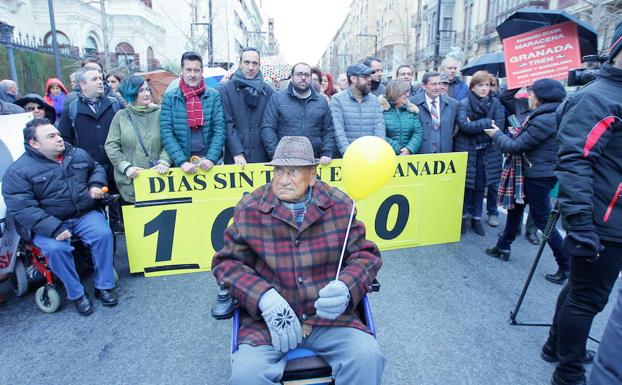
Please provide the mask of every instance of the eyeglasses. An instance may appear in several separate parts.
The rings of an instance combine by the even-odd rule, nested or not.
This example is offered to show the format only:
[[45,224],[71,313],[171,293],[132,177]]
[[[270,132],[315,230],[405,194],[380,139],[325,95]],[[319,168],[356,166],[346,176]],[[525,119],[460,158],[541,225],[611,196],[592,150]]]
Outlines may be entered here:
[[302,78],[309,78],[311,77],[311,73],[299,72],[297,72],[293,74],[295,77]]
[[45,109],[41,106],[28,106],[24,108],[27,110],[26,111],[30,112],[36,110],[43,110]]

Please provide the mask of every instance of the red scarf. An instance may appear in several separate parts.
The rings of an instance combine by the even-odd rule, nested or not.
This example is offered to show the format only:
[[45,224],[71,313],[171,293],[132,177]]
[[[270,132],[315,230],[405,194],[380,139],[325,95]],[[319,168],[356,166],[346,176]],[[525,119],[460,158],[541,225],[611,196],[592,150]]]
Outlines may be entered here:
[[207,89],[203,77],[197,87],[189,87],[180,76],[179,86],[185,98],[186,102],[188,126],[193,129],[203,126],[203,107],[201,102],[200,95]]

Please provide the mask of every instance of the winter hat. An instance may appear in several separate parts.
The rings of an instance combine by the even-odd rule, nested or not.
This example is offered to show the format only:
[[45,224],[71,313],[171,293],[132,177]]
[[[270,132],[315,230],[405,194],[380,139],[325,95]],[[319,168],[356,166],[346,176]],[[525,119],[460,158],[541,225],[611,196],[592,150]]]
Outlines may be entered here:
[[620,51],[622,48],[622,22],[620,22],[616,27],[613,38],[612,37],[612,42],[611,46],[609,50],[609,61],[613,63],[613,60]]
[[554,79],[545,78],[536,81],[530,88],[537,98],[543,103],[550,103],[561,102],[566,96],[566,92],[564,88],[559,81],[553,80]]

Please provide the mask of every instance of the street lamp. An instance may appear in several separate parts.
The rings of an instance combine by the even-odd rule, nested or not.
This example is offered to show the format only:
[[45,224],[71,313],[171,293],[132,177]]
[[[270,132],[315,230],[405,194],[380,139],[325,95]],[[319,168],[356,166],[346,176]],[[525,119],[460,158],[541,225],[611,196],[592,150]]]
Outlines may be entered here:
[[377,35],[375,34],[364,34],[360,33],[356,36],[363,37],[373,37],[374,39],[374,56],[377,56]]
[[55,17],[53,4],[53,0],[48,0],[48,6],[50,22],[51,30],[52,44],[52,48],[54,56],[55,62],[55,73],[57,79],[62,79],[61,63],[59,50],[57,38],[57,33],[55,23]]

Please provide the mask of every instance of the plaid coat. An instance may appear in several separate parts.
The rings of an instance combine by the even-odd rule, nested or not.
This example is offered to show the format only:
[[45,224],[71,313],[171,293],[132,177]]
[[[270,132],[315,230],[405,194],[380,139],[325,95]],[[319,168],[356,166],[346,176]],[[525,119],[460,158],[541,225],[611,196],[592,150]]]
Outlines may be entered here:
[[212,271],[218,282],[224,281],[232,290],[232,294],[242,311],[240,319],[239,344],[262,345],[271,345],[270,334],[258,308],[259,299],[269,288],[275,288],[288,302],[302,323],[320,326],[348,326],[367,331],[354,309],[366,293],[371,291],[371,284],[382,264],[379,250],[374,243],[365,239],[365,226],[354,218],[339,279],[348,285],[351,297],[351,303],[343,314],[335,320],[316,318],[314,304],[320,290],[330,281],[334,280],[353,202],[346,194],[317,180],[313,188],[311,199],[302,225],[298,228],[290,210],[283,205],[273,193],[269,184],[262,186],[250,194],[245,195],[235,208],[233,224],[224,232],[225,246],[215,254],[212,264]]

